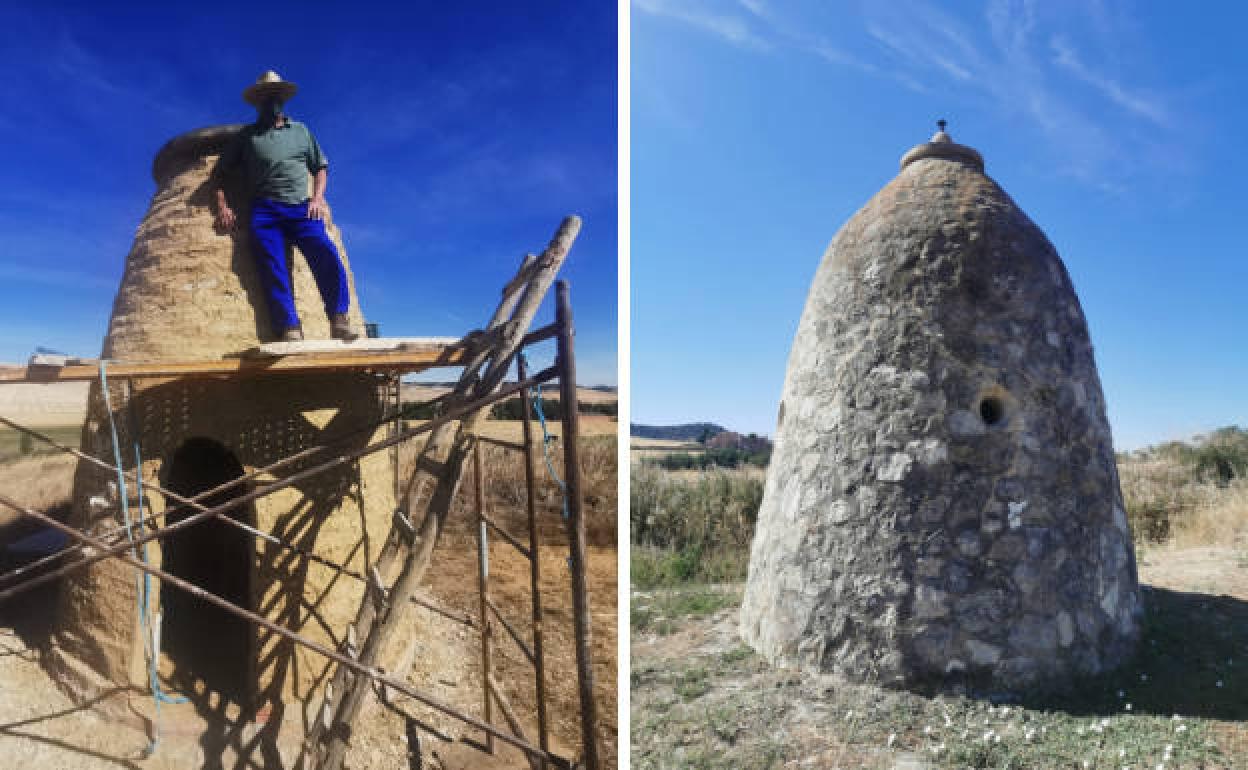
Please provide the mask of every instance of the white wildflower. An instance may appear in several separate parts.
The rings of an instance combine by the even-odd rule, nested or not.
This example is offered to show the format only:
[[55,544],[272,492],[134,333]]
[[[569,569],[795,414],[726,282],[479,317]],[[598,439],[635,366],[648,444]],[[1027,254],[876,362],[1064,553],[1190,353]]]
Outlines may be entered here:
[[1128,702],[1128,703],[1125,704],[1125,710],[1129,712],[1131,712],[1133,708],[1132,704]]
[[923,731],[925,735],[930,735],[932,731],[932,727],[929,725],[924,727],[924,731]]
[[1215,685],[1218,689],[1223,687],[1223,681],[1219,679],[1219,680],[1216,681]]
[[1145,681],[1144,682],[1148,681],[1148,675],[1145,673],[1141,673],[1140,677],[1141,681]]
[[897,738],[896,733],[890,733],[887,743],[887,747],[890,748],[893,746]]
[[1121,699],[1125,697],[1125,693],[1122,689],[1117,691],[1117,696]]
[[1179,724],[1176,728],[1176,732],[1181,733],[1186,731],[1188,727],[1184,724]]
[[848,720],[853,717],[853,710],[851,709],[852,710],[848,710],[845,716],[845,719]]

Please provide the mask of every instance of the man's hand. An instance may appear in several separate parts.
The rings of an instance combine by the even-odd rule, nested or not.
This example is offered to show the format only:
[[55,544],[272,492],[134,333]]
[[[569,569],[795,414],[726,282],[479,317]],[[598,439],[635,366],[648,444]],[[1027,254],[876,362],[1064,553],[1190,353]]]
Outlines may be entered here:
[[231,231],[235,228],[236,222],[236,218],[234,213],[228,205],[220,205],[216,219],[216,223],[219,228],[225,231]]
[[308,218],[318,220],[324,220],[328,214],[327,203],[323,197],[320,196],[310,199],[307,212]]

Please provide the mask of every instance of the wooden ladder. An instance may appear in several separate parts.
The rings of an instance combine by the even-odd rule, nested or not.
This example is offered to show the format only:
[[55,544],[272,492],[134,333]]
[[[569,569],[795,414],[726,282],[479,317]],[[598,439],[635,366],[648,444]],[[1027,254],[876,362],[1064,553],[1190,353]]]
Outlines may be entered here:
[[[380,654],[396,630],[401,612],[406,612],[426,571],[460,483],[463,468],[474,446],[476,429],[488,407],[434,429],[418,455],[399,510],[376,563],[368,571],[370,583],[347,637],[345,653],[370,669],[376,668]],[[541,256],[526,255],[516,275],[505,285],[496,311],[467,354],[460,380],[444,400],[444,408],[462,407],[492,393],[501,385],[580,228],[580,218],[573,216],[565,218]],[[350,728],[370,688],[371,680],[339,665],[326,688],[321,714],[311,729],[305,758],[311,766],[323,770],[341,770],[351,734]],[[423,512],[418,528],[415,522],[417,512]],[[397,577],[386,579],[397,570]]]

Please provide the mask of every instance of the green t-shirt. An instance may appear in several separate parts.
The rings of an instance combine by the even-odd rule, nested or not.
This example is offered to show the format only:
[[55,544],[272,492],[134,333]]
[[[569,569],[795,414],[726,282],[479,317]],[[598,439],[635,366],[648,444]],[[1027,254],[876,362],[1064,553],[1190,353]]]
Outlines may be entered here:
[[308,200],[308,174],[327,167],[328,163],[320,147],[305,125],[289,119],[280,127],[263,128],[256,124],[247,125],[220,156],[213,173],[218,179],[241,168],[245,175],[252,198],[266,198],[283,203],[296,204]]

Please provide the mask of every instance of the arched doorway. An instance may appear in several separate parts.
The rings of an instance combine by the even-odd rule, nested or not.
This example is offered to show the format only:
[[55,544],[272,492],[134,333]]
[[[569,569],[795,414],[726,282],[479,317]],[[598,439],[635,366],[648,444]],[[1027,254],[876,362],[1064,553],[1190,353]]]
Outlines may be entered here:
[[[188,694],[217,692],[223,701],[249,705],[253,691],[255,648],[255,629],[245,620],[173,586],[163,588],[162,648],[174,666],[173,677],[176,687]],[[254,542],[249,534],[221,520],[210,518],[169,536],[164,540],[162,562],[163,569],[235,604],[252,610],[254,606],[251,582],[254,560]],[[244,475],[243,468],[231,451],[218,442],[203,437],[186,440],[165,466],[165,486],[182,496],[193,497]],[[218,506],[251,490],[247,483],[200,501],[208,507]],[[249,503],[224,514],[254,527],[255,509]],[[173,524],[196,512],[187,508],[169,515],[167,524]]]

